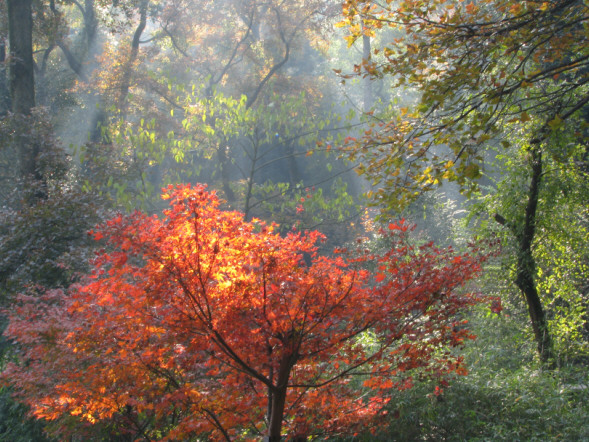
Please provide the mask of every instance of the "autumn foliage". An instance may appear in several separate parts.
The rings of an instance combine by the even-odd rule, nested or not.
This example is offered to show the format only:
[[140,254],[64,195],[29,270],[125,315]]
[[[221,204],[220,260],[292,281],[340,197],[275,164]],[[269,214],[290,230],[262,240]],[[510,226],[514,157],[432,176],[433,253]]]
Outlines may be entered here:
[[491,145],[509,147],[514,141],[512,132],[505,128],[523,126],[531,144],[536,145],[548,139],[555,131],[567,127],[578,136],[587,137],[578,129],[586,124],[585,110],[588,102],[589,63],[587,26],[589,13],[586,2],[571,0],[546,1],[510,0],[451,1],[444,0],[402,1],[346,0],[343,7],[344,17],[340,25],[349,31],[348,44],[364,37],[383,36],[373,50],[372,57],[356,67],[357,73],[373,78],[391,77],[398,91],[404,90],[419,96],[417,106],[401,107],[388,118],[380,118],[358,139],[347,140],[346,149],[351,157],[362,161],[360,172],[381,185],[371,196],[392,208],[404,207],[422,192],[437,188],[444,181],[455,181],[465,190],[472,190],[483,172],[484,162],[482,147]]
[[[50,290],[38,295],[21,295],[11,313],[7,335],[18,343],[19,362],[9,364],[1,376],[12,384],[19,400],[29,405],[33,416],[70,423],[72,415],[91,428],[108,421],[145,440],[187,440],[198,435],[214,440],[280,439],[281,434],[296,437],[346,433],[377,426],[387,412],[389,391],[411,387],[414,375],[443,378],[465,372],[461,359],[454,350],[470,336],[459,313],[479,299],[458,289],[479,270],[479,257],[436,249],[431,243],[418,247],[407,243],[407,224],[392,224],[379,237],[391,244],[383,254],[368,253],[363,244],[352,254],[340,252],[331,257],[317,256],[317,242],[324,240],[319,232],[294,232],[282,237],[258,219],[247,223],[239,212],[220,211],[218,198],[201,185],[169,187],[162,196],[171,203],[162,218],[138,213],[113,219],[93,232],[95,240],[105,239],[108,249],[97,256],[92,274],[68,291]],[[65,424],[55,427],[61,438],[68,430]]]

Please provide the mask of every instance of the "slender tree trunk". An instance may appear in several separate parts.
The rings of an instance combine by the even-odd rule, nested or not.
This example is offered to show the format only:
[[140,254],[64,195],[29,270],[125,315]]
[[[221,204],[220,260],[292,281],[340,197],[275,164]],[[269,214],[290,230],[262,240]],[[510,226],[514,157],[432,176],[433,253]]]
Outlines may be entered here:
[[501,224],[510,228],[518,242],[516,277],[515,283],[525,297],[539,356],[542,362],[547,363],[551,361],[552,365],[555,361],[552,340],[549,331],[545,312],[540,298],[535,280],[536,264],[533,254],[532,246],[536,230],[536,220],[539,192],[543,170],[541,150],[536,145],[530,152],[531,179],[527,197],[523,227],[509,222],[499,214],[495,214],[494,219]]
[[[366,112],[370,111],[374,103],[374,99],[372,87],[373,87],[373,81],[368,77],[363,79],[363,111]],[[363,47],[362,45],[363,52],[362,56],[365,63],[371,63],[371,39],[368,35],[363,35],[362,41]]]
[[[76,59],[63,42],[60,47],[64,53],[70,67],[78,76],[83,81],[88,81],[92,76],[93,71],[98,67],[93,58],[103,50],[98,40],[98,20],[96,16],[95,5],[95,0],[84,0],[84,9],[79,6],[84,19],[84,32],[86,39],[86,47],[79,59]],[[108,122],[108,115],[105,109],[103,95],[97,91],[93,91],[88,98],[89,102],[88,107],[97,109],[92,116],[91,121],[89,141],[92,143],[102,144],[100,143],[109,144],[112,142],[108,134],[105,130]]]
[[147,21],[147,11],[149,4],[149,0],[142,0],[140,4],[140,11],[139,9],[140,18],[139,23],[135,31],[131,44],[131,52],[124,71],[120,87],[119,108],[121,111],[121,116],[124,118],[126,114],[128,106],[128,97],[131,81],[133,66],[138,56],[141,36],[146,27]]
[[52,43],[43,52],[42,59],[40,63],[38,64],[36,72],[37,76],[36,79],[36,103],[40,106],[48,106],[48,86],[45,75],[47,70],[49,58],[55,47]]
[[11,104],[10,93],[8,83],[7,72],[5,67],[6,57],[6,41],[7,41],[5,37],[0,37],[0,116],[6,115],[6,114],[11,108]]
[[531,180],[528,195],[528,200],[526,208],[523,229],[519,235],[519,243],[516,284],[525,296],[540,357],[544,363],[554,359],[552,340],[547,325],[546,315],[538,292],[535,280],[536,263],[532,251],[532,245],[536,230],[536,220],[538,201],[543,168],[541,151],[537,148],[533,148],[531,152]]
[[85,0],[85,5],[83,13],[87,46],[87,52],[91,53],[93,49],[95,42],[97,33],[98,25],[98,21],[96,17],[94,6],[95,0]]
[[247,185],[244,206],[244,219],[249,222],[251,219],[250,212],[251,208],[250,206],[253,192],[253,188],[255,181],[254,182],[255,176],[255,171],[257,155],[257,152],[256,152],[252,162],[252,167],[250,168],[250,172],[249,176],[247,180]]
[[228,155],[229,148],[227,145],[226,140],[223,140],[218,146],[217,151],[217,155],[221,176],[223,190],[226,198],[229,203],[235,202],[236,198],[235,194],[231,188],[230,184],[231,182],[230,169],[230,165],[231,161]]
[[288,169],[289,173],[289,178],[291,189],[295,188],[296,184],[300,183],[302,180],[296,157],[296,150],[294,141],[285,141],[285,146],[287,154]]

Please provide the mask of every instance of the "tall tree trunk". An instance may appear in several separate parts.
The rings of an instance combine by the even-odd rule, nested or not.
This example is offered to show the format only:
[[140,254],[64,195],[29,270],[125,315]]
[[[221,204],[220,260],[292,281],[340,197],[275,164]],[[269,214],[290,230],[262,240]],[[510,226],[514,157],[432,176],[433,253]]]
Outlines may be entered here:
[[5,66],[6,58],[6,39],[3,35],[0,39],[0,116],[5,115],[11,108],[10,92],[9,90],[7,74]]
[[95,0],[85,0],[85,6],[83,12],[85,26],[84,31],[85,29],[86,40],[87,52],[91,53],[93,49],[95,42],[97,33],[98,25],[98,21],[96,17],[94,6]]
[[221,142],[217,144],[217,155],[221,176],[223,190],[225,194],[225,197],[229,203],[234,203],[236,200],[236,196],[230,185],[231,181],[230,171],[230,167],[231,161],[228,155],[229,148],[225,139]]
[[134,66],[133,66],[138,56],[141,36],[146,27],[147,21],[147,11],[149,4],[149,0],[142,0],[139,7],[140,20],[135,31],[131,44],[131,51],[125,67],[120,87],[119,108],[120,109],[122,118],[124,118],[126,114],[128,106],[128,97],[131,81],[131,77]]
[[528,192],[528,200],[526,208],[523,229],[519,235],[519,243],[516,284],[525,296],[540,357],[544,363],[554,359],[552,340],[547,325],[546,315],[539,296],[535,280],[536,263],[532,251],[532,244],[535,236],[537,208],[543,167],[542,162],[542,155],[538,147],[534,147],[531,151],[531,180]]
[[32,46],[32,31],[33,27],[32,14],[32,0],[7,0],[9,37],[10,49],[10,67],[9,82],[12,101],[12,112],[20,114],[29,115],[35,104],[34,69]]
[[[33,28],[32,9],[32,0],[7,0],[8,26],[10,51],[9,82],[12,110],[14,114],[31,117],[31,112],[35,105],[34,65],[32,46],[32,32]],[[47,195],[41,172],[38,166],[38,159],[40,152],[40,140],[36,140],[32,137],[21,134],[19,149],[19,168],[20,176],[24,179],[32,179],[36,190],[32,195],[32,199],[42,199]]]
[[50,44],[43,52],[40,63],[38,63],[36,73],[37,74],[36,81],[36,103],[40,106],[48,106],[49,102],[48,87],[45,74],[46,74],[49,60],[49,58],[55,47],[53,44]]
[[[362,79],[363,99],[362,111],[369,112],[372,107],[374,103],[373,90],[372,91],[373,83],[369,75]],[[371,47],[371,37],[367,35],[362,35],[362,62],[365,68],[368,68],[368,66],[371,61],[371,56],[372,52]],[[364,21],[362,20],[360,24],[364,29]]]
[[500,214],[495,214],[495,220],[511,229],[518,242],[516,275],[515,283],[524,296],[530,317],[539,356],[542,362],[546,363],[555,361],[551,336],[549,332],[546,316],[538,291],[535,279],[536,263],[533,255],[532,246],[536,231],[536,219],[539,193],[543,170],[542,155],[538,145],[532,147],[530,154],[531,179],[528,191],[523,225],[519,226],[506,220]]
[[[76,74],[81,81],[87,82],[92,76],[93,71],[97,69],[98,65],[94,60],[95,56],[99,54],[102,49],[98,41],[98,20],[96,16],[95,5],[96,0],[84,0],[84,8],[78,1],[77,5],[84,19],[85,48],[77,57],[62,38],[58,43],[70,67]],[[108,122],[108,115],[105,109],[103,95],[95,90],[88,97],[86,107],[95,110],[90,118],[89,139],[90,143],[105,144],[110,144],[111,140],[108,134],[105,130]],[[137,47],[140,45],[137,40]]]
[[291,189],[295,188],[296,184],[300,183],[302,180],[301,174],[298,165],[296,155],[296,144],[293,140],[284,141],[284,145],[286,149],[288,166],[289,178],[289,182]]
[[[373,89],[372,91],[373,84],[372,80],[368,77],[363,79],[363,111],[366,112],[370,111],[374,103]],[[371,39],[368,35],[363,35],[362,44],[363,42],[363,62],[367,63],[367,64],[371,62]]]

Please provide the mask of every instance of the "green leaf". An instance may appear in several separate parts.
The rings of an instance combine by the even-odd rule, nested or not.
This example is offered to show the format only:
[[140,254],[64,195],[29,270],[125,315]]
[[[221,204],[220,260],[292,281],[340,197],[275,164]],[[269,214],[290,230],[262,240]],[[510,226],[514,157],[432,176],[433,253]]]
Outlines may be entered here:
[[547,123],[551,130],[554,131],[558,130],[563,124],[563,121],[557,114],[554,118]]

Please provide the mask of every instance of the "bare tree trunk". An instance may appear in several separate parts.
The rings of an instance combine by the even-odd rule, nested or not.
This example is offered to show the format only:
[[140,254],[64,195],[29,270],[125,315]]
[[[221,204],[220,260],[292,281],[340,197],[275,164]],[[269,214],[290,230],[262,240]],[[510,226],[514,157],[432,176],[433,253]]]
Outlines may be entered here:
[[224,140],[218,144],[217,149],[217,155],[221,176],[223,190],[226,198],[229,203],[235,202],[236,196],[230,185],[231,181],[230,171],[230,167],[231,161],[228,155],[229,148],[226,143],[228,143]]
[[[368,77],[363,79],[363,111],[366,112],[370,111],[374,103],[374,99],[372,87],[374,82]],[[369,36],[363,35],[363,61],[366,63],[370,63],[371,59],[371,40]]]
[[289,175],[289,182],[291,189],[295,188],[296,184],[300,183],[302,180],[301,174],[298,165],[296,155],[296,144],[293,140],[285,141],[285,146],[287,154],[287,158]]
[[9,82],[12,101],[12,112],[20,114],[29,115],[35,104],[34,69],[32,46],[32,30],[33,26],[32,15],[32,0],[7,0],[10,53],[11,62],[10,67]]
[[84,18],[86,39],[87,49],[88,52],[91,52],[95,43],[97,33],[98,25],[98,21],[95,13],[94,4],[95,0],[85,0],[85,5],[84,9],[82,13]]
[[146,27],[147,21],[147,11],[149,4],[149,0],[142,0],[140,4],[140,11],[139,9],[140,18],[139,23],[135,31],[131,44],[131,52],[124,71],[120,87],[119,108],[121,111],[121,116],[124,118],[126,114],[128,106],[128,97],[131,81],[133,66],[138,56],[141,36]]
[[7,74],[5,66],[6,58],[6,39],[3,35],[0,39],[0,115],[5,115],[11,108],[10,92],[9,90]]
[[[32,39],[33,22],[32,15],[32,0],[7,0],[8,26],[10,51],[9,84],[12,110],[13,114],[31,117],[31,112],[35,105],[34,65]],[[20,138],[19,153],[19,174],[24,179],[32,179],[35,189],[32,195],[32,199],[41,199],[47,196],[43,178],[38,166],[38,159],[40,152],[40,146],[39,141],[23,133]]]

